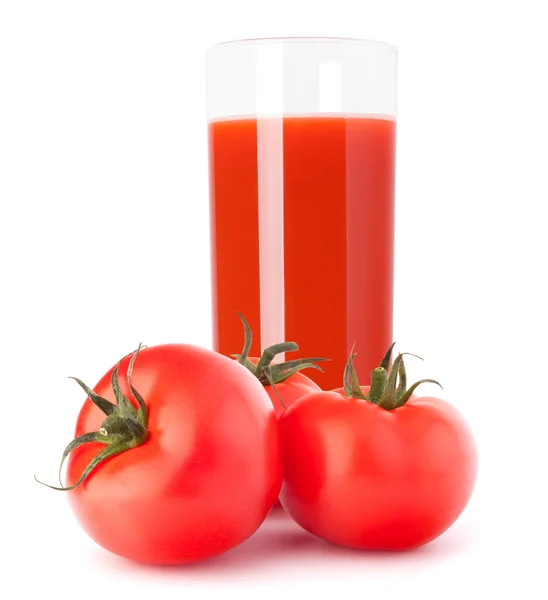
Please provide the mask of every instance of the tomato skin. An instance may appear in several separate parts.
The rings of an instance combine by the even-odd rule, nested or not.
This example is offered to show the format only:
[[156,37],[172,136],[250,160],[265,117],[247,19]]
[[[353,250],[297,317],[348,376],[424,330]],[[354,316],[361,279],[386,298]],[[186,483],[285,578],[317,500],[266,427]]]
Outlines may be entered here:
[[[278,420],[286,409],[293,404],[302,396],[312,392],[321,391],[321,387],[301,372],[297,372],[283,382],[276,384],[276,389],[283,402],[283,406],[272,386],[269,385],[264,388],[271,400]],[[253,363],[258,360],[252,358]]]
[[[461,415],[451,404],[437,398],[412,396],[405,406],[389,411],[363,400],[347,398],[342,390],[306,394],[285,412],[279,420],[284,458],[284,481],[280,498],[283,506],[293,519],[309,532],[337,544],[358,549],[406,550],[425,544],[442,534],[457,518],[465,507],[472,493],[477,473],[477,453],[472,435]],[[366,394],[369,388],[361,387]]]
[[[70,503],[81,525],[96,542],[113,553],[144,563],[179,564],[197,561],[222,553],[241,543],[256,531],[274,504],[281,485],[281,450],[275,413],[261,383],[242,366],[219,354],[190,345],[173,344],[146,348],[140,351],[133,371],[132,384],[144,398],[149,408],[149,437],[144,444],[109,459],[99,466],[80,487],[68,492]],[[76,482],[89,460],[105,446],[94,443],[81,446],[70,455],[67,470],[67,486]],[[97,430],[104,418],[103,413],[87,398],[77,420],[76,435]],[[93,389],[99,394],[114,403],[114,396],[110,385],[111,369]],[[129,357],[121,361],[120,382],[124,393],[131,398],[126,379]]]

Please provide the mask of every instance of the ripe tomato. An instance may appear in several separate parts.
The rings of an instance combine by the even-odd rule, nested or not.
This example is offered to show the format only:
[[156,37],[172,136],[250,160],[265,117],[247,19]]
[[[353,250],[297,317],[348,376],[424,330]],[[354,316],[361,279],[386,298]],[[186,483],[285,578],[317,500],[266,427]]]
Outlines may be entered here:
[[359,386],[353,368],[351,355],[347,368],[345,388],[327,392],[314,392],[302,397],[280,417],[280,426],[284,459],[284,481],[280,497],[283,506],[296,522],[311,533],[335,543],[353,548],[402,550],[422,545],[439,536],[456,520],[470,498],[476,478],[477,458],[474,440],[460,413],[449,403],[434,397],[418,397],[412,394],[419,382],[406,391],[405,370],[401,354],[396,360],[387,378],[390,350],[383,360],[384,365],[372,371],[372,388]]
[[[131,374],[131,388],[128,384],[129,356],[122,360],[119,369],[121,392],[132,399],[129,412],[135,414],[141,396],[148,410],[147,434],[140,444],[110,458],[92,470],[84,482],[68,493],[71,505],[81,525],[98,544],[117,554],[140,562],[163,564],[188,563],[217,555],[238,545],[255,532],[273,506],[281,485],[281,452],[275,415],[267,395],[258,381],[233,361],[216,353],[189,345],[173,344],[145,348],[139,354]],[[99,431],[117,441],[116,436],[125,436],[125,425],[109,418],[88,398],[81,409],[76,428],[76,436]],[[106,446],[91,442],[75,447],[70,454],[67,471],[67,486],[75,485],[90,462]],[[112,391],[116,378],[110,370],[94,388],[95,394],[120,406],[120,397]]]

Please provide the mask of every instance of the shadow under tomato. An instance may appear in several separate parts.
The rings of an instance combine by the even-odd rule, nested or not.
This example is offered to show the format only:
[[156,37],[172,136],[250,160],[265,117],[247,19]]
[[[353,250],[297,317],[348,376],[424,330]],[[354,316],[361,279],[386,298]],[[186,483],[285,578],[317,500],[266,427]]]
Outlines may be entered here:
[[240,546],[222,555],[198,563],[176,566],[142,565],[116,556],[97,548],[97,561],[117,571],[128,572],[140,571],[147,574],[184,580],[209,578],[217,579],[238,578],[256,572],[282,572],[287,575],[293,569],[301,572],[305,570],[317,571],[324,563],[326,569],[344,565],[351,568],[354,563],[364,570],[370,567],[376,570],[385,566],[390,569],[399,564],[409,566],[431,565],[461,553],[473,544],[477,536],[462,526],[457,525],[433,542],[414,550],[402,552],[355,550],[332,544],[310,534],[294,523],[281,507],[272,511],[258,531]]

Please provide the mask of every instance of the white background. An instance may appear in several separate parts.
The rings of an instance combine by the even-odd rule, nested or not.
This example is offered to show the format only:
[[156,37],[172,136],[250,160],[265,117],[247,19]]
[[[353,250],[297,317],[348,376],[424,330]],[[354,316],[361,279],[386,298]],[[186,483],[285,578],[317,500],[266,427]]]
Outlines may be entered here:
[[[548,399],[546,387],[548,139],[548,40],[542,1],[349,1],[291,0],[171,1],[3,1],[0,5],[0,190],[2,475],[2,592],[12,586],[7,598],[21,598],[40,593],[62,599],[124,596],[134,598],[273,598],[336,593],[338,597],[480,598],[508,592],[512,598],[546,599]],[[397,248],[395,331],[399,348],[425,356],[426,363],[410,365],[413,376],[432,376],[444,383],[446,397],[465,414],[475,433],[480,451],[480,474],[473,499],[455,526],[431,545],[409,554],[367,554],[336,549],[312,537],[282,517],[272,518],[250,541],[223,557],[187,568],[141,567],[113,556],[93,544],[79,528],[62,494],[37,486],[31,475],[53,480],[62,448],[70,437],[83,394],[65,377],[72,373],[91,383],[140,340],[150,345],[172,340],[210,345],[208,203],[203,51],[209,44],[229,39],[287,35],[366,37],[393,42],[400,50],[397,176]]]

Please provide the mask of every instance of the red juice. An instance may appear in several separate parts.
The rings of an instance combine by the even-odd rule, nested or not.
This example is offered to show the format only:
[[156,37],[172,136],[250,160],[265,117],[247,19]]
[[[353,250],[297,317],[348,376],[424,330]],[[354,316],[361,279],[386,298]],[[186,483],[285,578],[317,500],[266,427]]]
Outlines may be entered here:
[[371,371],[379,362],[392,341],[395,139],[396,122],[385,118],[350,116],[290,116],[282,118],[218,120],[209,123],[213,315],[214,349],[227,355],[239,352],[243,343],[242,325],[236,313],[243,312],[254,333],[252,355],[258,356],[265,345],[284,340],[297,342],[301,350],[286,357],[318,356],[331,358],[332,362],[323,363],[324,374],[309,369],[306,373],[325,389],[342,386],[344,367],[353,344],[357,353],[355,364],[361,383],[368,384]]

